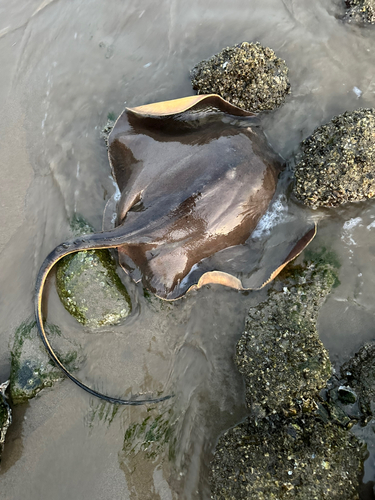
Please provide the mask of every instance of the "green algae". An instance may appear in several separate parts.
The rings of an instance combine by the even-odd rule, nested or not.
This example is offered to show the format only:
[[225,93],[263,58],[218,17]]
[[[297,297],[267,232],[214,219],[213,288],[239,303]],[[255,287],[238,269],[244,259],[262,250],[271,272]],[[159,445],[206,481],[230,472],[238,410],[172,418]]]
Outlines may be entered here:
[[255,112],[274,109],[280,106],[285,100],[286,95],[290,92],[290,84],[288,78],[288,69],[284,61],[277,57],[272,49],[261,46],[259,42],[255,43],[244,42],[233,47],[228,47],[209,59],[201,62],[194,67],[191,72],[192,87],[200,94],[216,93],[234,105],[247,110]]
[[[57,265],[56,283],[59,297],[67,311],[79,322],[92,328],[98,328],[104,325],[115,325],[131,313],[131,301],[127,291],[116,272],[116,265],[109,251],[105,249],[78,252],[70,255],[60,261]],[[87,234],[94,231],[81,216],[77,216],[72,220],[71,227],[75,235]]]
[[104,401],[99,402],[101,403],[96,403],[96,405],[91,407],[90,413],[86,420],[87,425],[93,430],[95,422],[106,423],[108,428],[111,425],[119,411],[120,407],[119,405],[110,404]]
[[145,453],[145,457],[151,460],[157,457],[166,449],[168,449],[168,456],[171,461],[175,455],[175,450],[177,438],[174,435],[173,430],[174,426],[171,419],[171,408],[162,413],[155,415],[155,408],[147,409],[151,414],[144,418],[142,422],[138,423],[134,423],[128,427],[124,435],[123,452],[127,454],[136,454],[141,451]]

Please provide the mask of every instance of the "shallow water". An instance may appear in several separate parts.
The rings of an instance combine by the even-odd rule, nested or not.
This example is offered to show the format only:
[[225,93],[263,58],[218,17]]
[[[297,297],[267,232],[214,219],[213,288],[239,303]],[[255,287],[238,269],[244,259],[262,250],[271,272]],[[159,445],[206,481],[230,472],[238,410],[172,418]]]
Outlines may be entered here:
[[[47,252],[69,236],[69,220],[75,212],[81,214],[99,231],[104,207],[114,190],[101,133],[109,112],[119,114],[126,107],[193,94],[188,72],[196,63],[223,48],[242,41],[257,41],[272,48],[289,65],[292,93],[280,109],[261,118],[273,148],[291,163],[301,140],[336,114],[361,107],[375,107],[374,50],[375,30],[345,25],[337,18],[343,7],[340,1],[274,0],[190,1],[172,0],[156,2],[79,0],[64,2],[56,0],[13,2],[0,1],[0,55],[2,74],[0,81],[0,166],[1,170],[0,275],[0,379],[9,377],[9,350],[15,328],[33,313],[33,289],[37,271]],[[84,331],[61,306],[53,286],[49,287],[48,318],[83,346],[86,358],[78,374],[97,388],[111,392],[175,392],[176,397],[149,411],[145,408],[124,408],[114,415],[67,380],[16,410],[3,457],[0,498],[5,499],[172,499],[209,499],[207,476],[210,459],[218,434],[241,419],[245,412],[243,386],[232,359],[247,307],[263,299],[266,292],[243,294],[217,287],[204,289],[170,305],[144,296],[141,288],[124,278],[136,305],[133,316],[119,326],[97,333]],[[324,304],[319,323],[320,335],[337,367],[366,341],[374,339],[375,244],[375,201],[357,203],[337,210],[301,211],[288,199],[286,212],[321,221],[314,245],[330,247],[339,253],[341,282]],[[176,440],[149,457],[144,449],[130,454],[124,436],[149,416],[161,415]],[[374,480],[374,453],[365,464],[365,482]]]

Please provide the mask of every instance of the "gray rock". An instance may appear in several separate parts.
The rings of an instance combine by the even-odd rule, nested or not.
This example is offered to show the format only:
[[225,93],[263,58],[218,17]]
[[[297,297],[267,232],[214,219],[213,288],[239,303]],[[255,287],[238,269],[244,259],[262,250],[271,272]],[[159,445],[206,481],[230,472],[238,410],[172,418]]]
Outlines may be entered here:
[[[64,258],[57,265],[57,276],[56,281],[57,289],[60,299],[69,313],[76,318],[79,322],[92,328],[98,328],[104,325],[115,325],[131,313],[131,299],[116,272],[116,265],[108,250],[89,250],[75,253]],[[77,215],[72,223],[72,229],[75,235],[86,234],[94,230],[81,218]]]
[[296,198],[305,204],[314,208],[321,206],[331,207],[354,201],[359,201],[371,198],[375,195],[375,109],[365,109],[361,108],[352,112],[346,112],[333,118],[330,122],[316,129],[313,134],[302,142],[302,151],[295,169],[295,182],[293,191]]
[[288,78],[288,69],[284,61],[276,57],[274,51],[267,47],[263,47],[258,43],[244,42],[233,47],[228,47],[210,58],[197,64],[191,71],[191,78],[193,87],[200,94],[216,93],[234,105],[247,110],[255,112],[274,109],[280,106],[285,100],[286,95],[290,92],[290,84]]

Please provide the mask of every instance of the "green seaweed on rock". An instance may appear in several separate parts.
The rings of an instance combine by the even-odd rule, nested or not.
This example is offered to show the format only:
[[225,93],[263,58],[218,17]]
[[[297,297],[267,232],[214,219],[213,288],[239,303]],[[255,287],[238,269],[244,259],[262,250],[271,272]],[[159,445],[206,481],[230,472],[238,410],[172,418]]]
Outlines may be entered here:
[[[104,325],[115,325],[131,313],[131,301],[128,293],[116,272],[116,265],[108,249],[98,250],[81,251],[65,257],[57,265],[57,276],[56,280],[59,297],[67,311],[79,322],[92,328],[98,328]],[[72,231],[76,236],[93,232],[93,228],[80,216],[75,216],[71,223]]]
[[[58,369],[50,359],[39,339],[37,332],[35,319],[22,322],[15,332],[13,346],[11,350],[10,396],[14,404],[18,404],[23,403],[32,398],[44,388],[53,386],[54,383],[64,378],[64,374]],[[66,353],[59,356],[63,363],[68,366],[70,371],[74,371],[76,367],[76,363],[78,356],[77,350],[68,347]],[[56,325],[52,325],[47,323],[45,327],[49,335],[54,336],[61,336],[61,331]]]

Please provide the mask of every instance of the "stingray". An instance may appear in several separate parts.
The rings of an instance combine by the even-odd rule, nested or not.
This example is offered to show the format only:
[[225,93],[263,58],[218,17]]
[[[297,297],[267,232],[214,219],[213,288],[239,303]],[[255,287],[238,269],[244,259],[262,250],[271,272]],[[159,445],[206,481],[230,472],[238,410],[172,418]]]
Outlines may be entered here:
[[142,285],[164,300],[176,300],[192,289],[198,289],[204,285],[217,283],[240,290],[259,289],[268,283],[293,259],[302,251],[315,235],[315,226],[304,231],[303,236],[292,242],[286,255],[278,250],[274,260],[261,267],[255,274],[259,282],[245,287],[239,274],[220,262],[245,262],[236,256],[251,252],[246,243],[274,196],[279,174],[284,167],[281,158],[272,150],[253,113],[238,108],[214,94],[188,97],[125,109],[116,122],[108,140],[108,154],[113,176],[121,193],[117,206],[117,219],[115,228],[99,233],[83,236],[60,244],[47,256],[37,276],[35,306],[38,331],[51,358],[72,381],[91,394],[112,403],[131,405],[160,402],[171,396],[149,399],[123,399],[102,394],[85,385],[70,373],[56,355],[45,333],[42,315],[42,298],[45,281],[52,267],[65,256],[78,251],[116,247],[120,264],[135,281],[142,280]]

